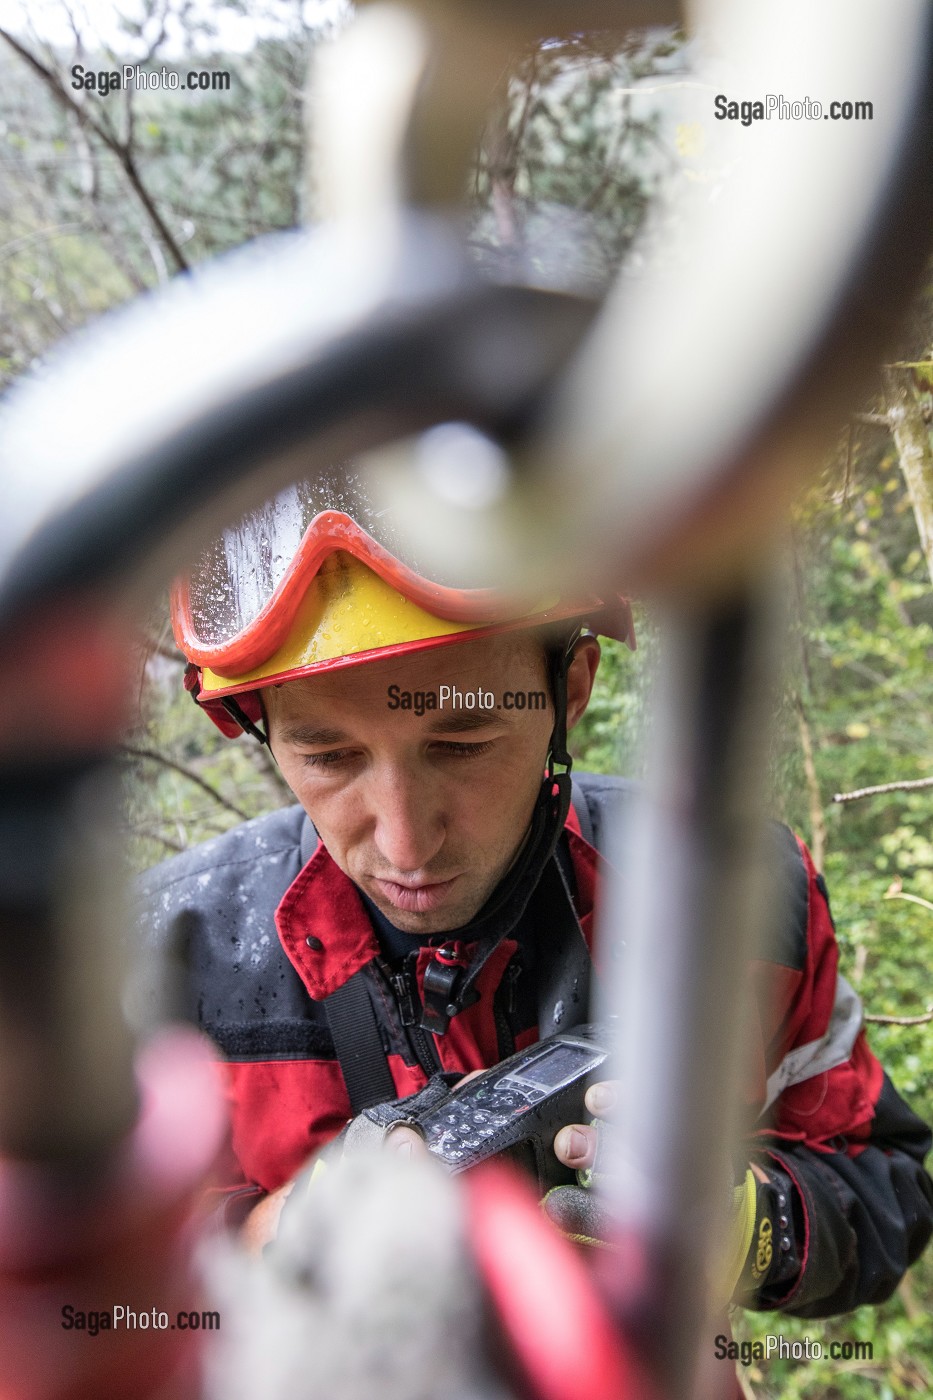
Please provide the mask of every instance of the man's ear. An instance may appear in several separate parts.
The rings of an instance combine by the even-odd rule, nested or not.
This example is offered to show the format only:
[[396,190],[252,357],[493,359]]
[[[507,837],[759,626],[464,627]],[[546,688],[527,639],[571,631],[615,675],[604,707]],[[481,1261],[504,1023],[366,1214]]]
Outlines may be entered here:
[[571,730],[581,719],[588,705],[600,659],[601,651],[598,639],[594,636],[586,634],[577,640],[567,674],[567,730]]

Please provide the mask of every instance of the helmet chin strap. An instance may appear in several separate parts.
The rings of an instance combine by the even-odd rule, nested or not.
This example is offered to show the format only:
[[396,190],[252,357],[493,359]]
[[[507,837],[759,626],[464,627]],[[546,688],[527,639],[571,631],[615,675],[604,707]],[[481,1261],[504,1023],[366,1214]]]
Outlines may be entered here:
[[561,836],[570,807],[572,760],[567,750],[567,673],[581,629],[576,630],[548,651],[548,670],[555,715],[549,746],[546,773],[534,807],[528,832],[516,859],[475,917],[462,927],[445,934],[445,940],[479,943],[468,969],[445,970],[444,1011],[435,1004],[424,1028],[443,1033],[450,1018],[477,998],[475,984],[491,954],[518,924]]

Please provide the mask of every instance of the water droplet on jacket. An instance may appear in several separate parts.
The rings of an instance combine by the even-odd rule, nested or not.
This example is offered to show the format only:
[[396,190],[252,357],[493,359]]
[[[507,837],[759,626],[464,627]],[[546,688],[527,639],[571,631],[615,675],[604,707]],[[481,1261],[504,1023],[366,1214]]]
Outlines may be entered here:
[[555,1005],[553,1011],[553,1021],[555,1025],[559,1025],[563,1018],[564,1010],[564,1004],[562,1000],[559,1000]]

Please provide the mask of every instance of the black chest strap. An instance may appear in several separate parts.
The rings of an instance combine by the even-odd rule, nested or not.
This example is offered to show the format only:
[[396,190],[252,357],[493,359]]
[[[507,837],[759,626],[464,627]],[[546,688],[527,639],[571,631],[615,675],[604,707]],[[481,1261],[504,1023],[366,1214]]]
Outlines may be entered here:
[[353,1116],[370,1107],[397,1098],[397,1092],[387,1060],[370,994],[365,968],[361,968],[324,1000],[323,1005],[346,1086]]
[[589,1004],[592,974],[592,961],[576,911],[567,872],[561,859],[555,857],[548,863],[534,896],[532,911],[538,915],[539,927],[535,932],[537,1007],[539,1034],[542,1038],[584,1023],[589,1019]]
[[[337,1057],[346,1086],[353,1117],[373,1106],[396,1098],[397,1091],[390,1071],[371,998],[366,970],[362,968],[322,1002]],[[310,860],[318,845],[318,835],[307,815],[302,825],[300,840],[300,856],[303,867]]]

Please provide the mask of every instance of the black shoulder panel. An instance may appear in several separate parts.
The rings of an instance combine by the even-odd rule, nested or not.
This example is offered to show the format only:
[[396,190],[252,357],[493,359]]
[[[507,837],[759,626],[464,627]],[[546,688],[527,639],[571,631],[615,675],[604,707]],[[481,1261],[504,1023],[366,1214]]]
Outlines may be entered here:
[[[572,776],[573,803],[579,814],[582,834],[601,854],[606,855],[614,823],[621,819],[631,799],[639,790],[639,785],[633,781],[616,775],[606,775],[573,771]],[[588,816],[592,836],[587,830],[587,823],[583,819],[584,815]],[[579,813],[582,805],[584,813]]]
[[802,854],[792,831],[782,824],[773,821],[769,826],[769,851],[771,867],[773,917],[765,941],[764,956],[770,961],[795,970],[802,970],[806,961],[809,902],[809,881]]
[[309,824],[300,806],[293,806],[253,820],[161,864],[141,878],[138,885],[139,923],[149,954],[171,969],[173,1011],[202,1028],[231,1059],[331,1057],[334,1051],[319,1007],[312,1001],[281,946],[274,920],[277,905],[307,859]]

